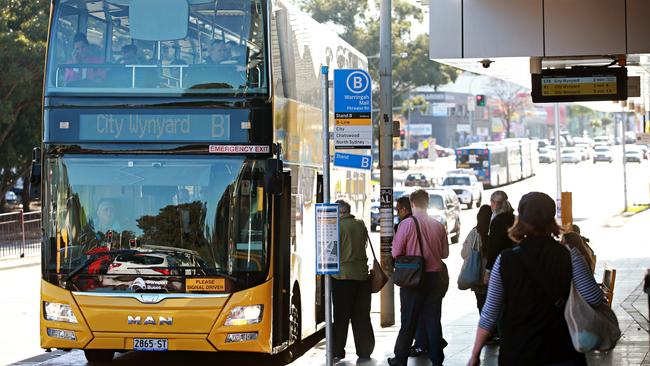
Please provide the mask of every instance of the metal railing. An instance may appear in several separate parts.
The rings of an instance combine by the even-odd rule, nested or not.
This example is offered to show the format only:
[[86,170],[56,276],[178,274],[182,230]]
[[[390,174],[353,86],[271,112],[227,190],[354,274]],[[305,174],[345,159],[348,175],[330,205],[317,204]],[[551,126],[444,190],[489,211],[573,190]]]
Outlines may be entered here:
[[0,214],[0,258],[15,257],[22,257],[26,255],[39,253],[41,246],[41,211],[26,212],[20,211],[15,212]]

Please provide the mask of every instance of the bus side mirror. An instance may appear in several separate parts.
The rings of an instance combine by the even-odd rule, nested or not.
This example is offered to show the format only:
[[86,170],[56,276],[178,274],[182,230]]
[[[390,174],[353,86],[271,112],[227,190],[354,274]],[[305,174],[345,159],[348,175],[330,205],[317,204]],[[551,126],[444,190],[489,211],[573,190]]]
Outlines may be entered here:
[[283,190],[283,177],[281,172],[277,171],[273,171],[268,179],[267,187],[267,191],[271,194],[276,195],[281,195]]
[[265,176],[265,183],[267,192],[273,195],[281,195],[283,191],[283,187],[284,183],[283,180],[282,167],[283,165],[281,160],[277,159],[267,159],[267,168]]
[[31,199],[40,199],[41,193],[41,149],[37,147],[33,149],[33,154],[32,158],[30,179],[29,190],[29,195]]

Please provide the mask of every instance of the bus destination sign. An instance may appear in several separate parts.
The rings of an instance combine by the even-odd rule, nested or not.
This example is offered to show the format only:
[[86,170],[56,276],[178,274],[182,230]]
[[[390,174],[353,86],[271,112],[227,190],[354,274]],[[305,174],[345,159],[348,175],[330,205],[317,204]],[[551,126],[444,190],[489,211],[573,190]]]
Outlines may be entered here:
[[164,141],[168,140],[189,141],[203,140],[218,141],[229,141],[231,121],[229,114],[179,114],[169,115],[165,114],[159,115],[119,114],[80,114],[80,140],[142,141]]
[[249,141],[249,135],[251,131],[251,111],[246,109],[226,109],[194,110],[183,113],[178,111],[171,113],[167,110],[68,110],[58,109],[50,111],[48,117],[49,121],[46,132],[46,138],[51,142],[122,142],[193,143],[203,142],[208,143],[245,143]]
[[542,70],[541,74],[532,74],[532,99],[534,103],[555,102],[592,101],[623,100],[627,98],[627,69],[620,67],[613,68],[605,67],[597,68],[583,68]]

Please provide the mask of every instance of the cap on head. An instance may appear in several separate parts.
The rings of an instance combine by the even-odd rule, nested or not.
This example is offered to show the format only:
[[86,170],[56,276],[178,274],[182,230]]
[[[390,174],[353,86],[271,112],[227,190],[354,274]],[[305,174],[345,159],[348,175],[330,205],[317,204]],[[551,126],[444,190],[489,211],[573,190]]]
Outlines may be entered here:
[[555,221],[556,207],[555,201],[551,197],[544,193],[538,192],[531,192],[524,195],[519,202],[518,210],[519,216],[519,220],[534,227],[541,228]]

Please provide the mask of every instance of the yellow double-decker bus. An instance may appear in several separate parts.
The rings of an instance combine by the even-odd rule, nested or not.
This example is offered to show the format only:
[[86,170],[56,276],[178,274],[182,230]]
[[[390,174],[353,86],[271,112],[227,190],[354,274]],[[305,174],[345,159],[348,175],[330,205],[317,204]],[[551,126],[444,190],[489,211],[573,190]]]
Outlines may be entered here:
[[[43,210],[41,317],[41,347],[84,350],[88,361],[111,361],[116,351],[133,350],[156,351],[238,351],[277,354],[324,327],[323,281],[315,275],[315,203],[322,201],[322,169],[320,64],[335,68],[366,68],[366,58],[313,20],[282,0],[52,0],[45,80],[42,145],[35,161],[42,166],[32,179],[41,181]],[[333,169],[332,199],[346,198],[360,216],[369,218],[368,173]]]

